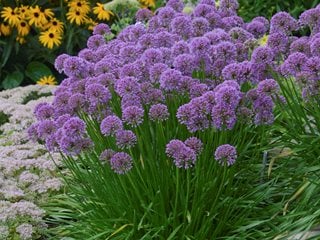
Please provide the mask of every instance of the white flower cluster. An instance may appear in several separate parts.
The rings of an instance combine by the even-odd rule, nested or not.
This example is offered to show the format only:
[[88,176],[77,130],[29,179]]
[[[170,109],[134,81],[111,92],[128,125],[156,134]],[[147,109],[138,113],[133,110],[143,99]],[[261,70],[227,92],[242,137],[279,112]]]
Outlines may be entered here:
[[34,120],[33,109],[39,102],[52,101],[52,97],[42,97],[36,100],[32,100],[24,104],[26,98],[31,94],[37,93],[39,95],[51,93],[55,88],[54,86],[42,86],[34,85],[32,86],[15,88],[15,89],[0,92],[0,113],[8,116],[8,121],[0,126],[0,239],[11,239],[10,234],[18,235],[20,239],[34,239],[46,226],[43,221],[44,211],[40,206],[50,194],[54,194],[61,188],[62,184],[59,178],[55,174],[56,164],[60,164],[59,155],[53,155],[54,162],[42,145],[29,141],[26,130]]

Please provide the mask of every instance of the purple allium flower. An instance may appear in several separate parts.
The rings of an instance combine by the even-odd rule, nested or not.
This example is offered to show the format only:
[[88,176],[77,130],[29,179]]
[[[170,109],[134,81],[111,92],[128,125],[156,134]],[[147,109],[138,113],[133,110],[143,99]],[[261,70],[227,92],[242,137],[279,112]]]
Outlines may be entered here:
[[182,1],[178,0],[169,0],[166,5],[167,7],[171,7],[173,9],[178,12],[182,12],[182,11],[184,7],[184,3]]
[[124,46],[124,47],[120,49],[119,56],[124,62],[124,63],[128,63],[133,62],[138,58],[140,54],[139,49],[135,46],[130,45],[128,46]]
[[91,105],[92,106],[97,106],[100,104],[106,104],[111,98],[112,97],[110,92],[107,88],[100,84],[96,83],[87,86],[85,90],[85,96],[88,101]]
[[183,168],[187,169],[191,167],[195,164],[196,159],[196,155],[195,151],[185,145],[182,141],[174,139],[169,142],[166,146],[166,154],[174,159],[174,164],[179,168]]
[[186,139],[184,143],[185,143],[185,145],[195,151],[195,152],[198,156],[201,152],[203,148],[203,144],[200,139],[199,139],[195,137],[191,137],[187,139]]
[[190,49],[188,43],[184,41],[180,41],[178,42],[177,42],[173,45],[171,49],[172,51],[172,56],[175,57],[182,54],[188,54],[190,53]]
[[196,17],[192,19],[192,25],[193,35],[198,37],[203,36],[207,31],[208,33],[210,25],[207,19],[202,17]]
[[40,139],[44,140],[55,132],[57,128],[55,122],[51,120],[43,120],[38,122],[38,130],[37,128],[38,135]]
[[244,24],[244,22],[242,18],[237,16],[229,16],[231,17],[226,17],[222,18],[222,20],[221,24],[226,31],[228,31],[233,28],[236,27],[242,27]]
[[275,54],[286,53],[289,45],[289,40],[287,36],[284,33],[280,32],[277,32],[270,34],[267,41],[267,45],[272,49]]
[[56,138],[56,134],[51,134],[53,135],[49,135],[45,140],[45,145],[48,151],[51,152],[57,152],[59,149],[59,143],[58,143]]
[[252,21],[246,25],[246,30],[252,34],[253,34],[255,38],[261,38],[268,30],[263,22],[259,21]]
[[114,115],[110,116],[108,116],[104,119],[103,120],[100,125],[101,133],[107,136],[108,136],[112,135],[116,133],[116,131],[124,129],[123,128],[123,124],[120,118]]
[[309,38],[307,37],[302,37],[292,42],[290,46],[290,54],[294,53],[295,52],[299,52],[303,53],[308,56],[312,55],[311,54]]
[[123,96],[121,100],[121,108],[124,109],[130,106],[136,106],[142,108],[142,105],[140,96],[139,96],[135,94],[127,94]]
[[57,126],[57,128],[59,128],[63,127],[64,123],[69,120],[72,116],[69,114],[64,114],[59,116],[58,116],[55,121]]
[[105,44],[106,42],[106,41],[104,37],[105,36],[100,35],[96,34],[98,35],[93,35],[88,38],[87,42],[87,46],[89,49],[96,50],[101,46]]
[[235,147],[234,146],[227,144],[223,144],[225,145],[220,145],[216,150],[214,154],[215,158],[221,165],[226,166],[224,165],[230,166],[234,164],[237,158],[237,152]]
[[316,57],[320,57],[320,38],[315,38],[317,39],[313,39],[310,44],[310,48],[311,50],[312,56]]
[[244,62],[238,63],[232,63],[228,65],[223,69],[222,74],[224,80],[233,80],[237,82],[237,83],[241,85],[242,84],[245,82],[250,82],[252,77],[251,74],[251,62],[245,61]]
[[128,63],[123,66],[120,71],[120,78],[131,77],[138,79],[140,79],[142,78],[141,71],[139,67],[136,63]]
[[126,78],[119,79],[115,84],[115,90],[122,98],[124,95],[131,94],[136,94],[138,93],[140,89],[139,84],[136,78],[130,77],[124,77]]
[[96,52],[90,49],[86,48],[81,50],[80,50],[78,54],[79,57],[89,62],[94,63],[95,63],[100,60],[98,56],[94,53]]
[[200,4],[205,4],[213,6],[215,6],[215,1],[213,0],[201,0],[197,2]]
[[272,99],[270,96],[263,94],[262,95],[260,94],[257,99],[253,102],[253,109],[255,113],[254,122],[257,125],[267,124],[268,125],[273,123],[274,119],[273,110],[274,104]]
[[160,87],[166,91],[170,91],[179,90],[179,88],[182,76],[181,72],[173,69],[168,69],[161,74],[160,79]]
[[259,93],[267,94],[278,93],[280,88],[279,87],[278,83],[273,79],[267,79],[260,82],[259,83],[257,87],[258,94]]
[[192,53],[201,55],[206,53],[208,49],[210,46],[210,42],[208,38],[204,37],[196,37],[192,39],[190,43],[190,48]]
[[169,66],[172,66],[173,61],[171,47],[160,47],[159,49],[161,50],[163,57],[163,63]]
[[174,18],[176,14],[176,12],[173,8],[169,7],[162,7],[157,10],[157,14],[158,20],[161,26],[166,28],[167,27],[169,26],[171,22]]
[[88,71],[87,73],[88,67],[88,62],[83,59],[79,57],[73,56],[68,56],[63,62],[63,69],[65,74],[69,77],[84,78],[88,76]]
[[145,65],[146,64],[147,64],[151,66],[157,63],[159,63],[163,62],[163,58],[162,53],[159,49],[154,48],[150,48],[146,50],[144,50],[146,51],[142,54],[141,59]]
[[237,0],[221,0],[220,3],[219,8],[220,6],[220,9],[226,10],[224,9],[235,11],[239,8],[239,4]]
[[215,45],[221,42],[231,42],[231,38],[229,34],[224,30],[219,28],[218,28],[213,31],[208,32],[203,36],[206,37],[210,40],[211,45]]
[[193,55],[191,54],[180,54],[182,55],[178,55],[174,60],[173,65],[176,70],[180,71],[183,75],[190,76],[192,75],[195,65],[195,59]]
[[181,37],[185,39],[189,38],[192,34],[192,30],[191,32],[192,26],[192,21],[190,17],[188,16],[176,16],[171,22],[170,27],[173,33],[180,35]]
[[66,121],[63,125],[63,130],[69,135],[67,136],[74,137],[81,136],[85,133],[86,129],[86,125],[84,121],[77,117],[71,117],[70,119]]
[[118,147],[122,149],[125,148],[129,148],[134,146],[137,142],[137,138],[135,134],[130,130],[118,130],[115,135],[116,139],[116,143]]
[[201,4],[196,4],[198,5],[194,8],[193,12],[193,16],[196,17],[206,17],[208,13],[214,12],[216,11],[215,7],[213,5]]
[[40,120],[45,120],[53,118],[54,114],[54,109],[52,105],[48,103],[41,103],[37,105],[34,110],[34,113],[37,119],[37,120],[42,121]]
[[100,23],[94,27],[93,32],[94,35],[103,35],[110,34],[111,32],[111,31],[108,25],[104,23]]
[[140,107],[136,106],[129,106],[124,109],[123,109],[122,113],[122,117],[123,121],[133,126],[137,126],[141,124],[143,121],[144,114],[144,110]]
[[136,13],[135,18],[137,22],[146,22],[152,18],[153,14],[154,13],[150,10],[146,8],[143,8],[139,9]]
[[109,162],[116,152],[114,150],[110,149],[107,149],[105,150],[100,154],[99,159],[104,162]]
[[64,70],[64,62],[68,57],[69,59],[69,55],[65,54],[62,54],[60,55],[55,59],[54,66],[56,70],[60,73],[62,73]]
[[300,26],[299,25],[296,19],[293,18],[289,13],[285,12],[278,12],[271,18],[270,25],[270,33],[281,32],[287,34],[285,35],[289,35],[292,31],[298,30],[296,29]]
[[243,43],[247,40],[252,39],[254,39],[254,36],[250,33],[244,29],[240,27],[234,27],[229,30],[229,34],[231,37],[233,41],[233,42],[238,43]]
[[255,49],[252,54],[251,61],[256,64],[271,64],[274,58],[274,55],[272,49],[268,47],[262,47],[262,46]]
[[319,26],[320,22],[320,8],[313,8],[308,10],[307,10],[302,13],[299,18],[300,23],[304,25],[308,25],[311,29],[312,30],[318,26]]
[[227,62],[236,58],[236,47],[233,43],[224,41],[226,42],[221,42],[215,46],[213,48],[214,52],[214,56],[216,60]]
[[219,13],[215,12],[211,12],[209,13],[204,17],[208,20],[210,28],[211,29],[217,29],[221,27],[222,27],[222,23],[221,16],[220,17]]
[[117,152],[111,157],[110,162],[111,169],[116,173],[119,174],[125,174],[132,169],[133,165],[133,161],[130,155],[124,152]]
[[308,70],[307,69],[306,64],[308,60],[308,58],[305,54],[297,52],[294,53],[289,55],[287,59],[285,61],[281,66],[281,72],[285,75],[291,75],[295,76],[297,73]]
[[236,123],[237,119],[235,110],[227,106],[221,105],[217,105],[212,108],[212,120],[213,125],[216,129],[221,130],[224,128],[229,129],[229,130],[233,128]]
[[[72,136],[68,136],[64,133],[65,134],[62,134],[61,138],[57,140],[61,149],[65,154],[70,155],[77,155],[83,151],[90,149],[93,144],[91,140],[88,138],[83,138],[78,136],[76,137]],[[64,131],[67,132],[67,130]]]
[[38,131],[38,129],[39,123],[37,122],[38,123],[33,123],[27,130],[28,138],[34,142],[37,142],[40,138]]
[[163,104],[155,104],[150,107],[149,114],[149,118],[153,121],[163,121],[168,119],[169,117],[169,112],[167,106]]
[[196,84],[192,84],[189,89],[189,93],[191,98],[194,99],[194,98],[202,96],[204,93],[208,91],[208,87],[207,84],[202,83],[198,83]]
[[86,109],[87,102],[84,94],[79,93],[75,93],[69,98],[68,103],[69,107],[75,112],[83,110],[85,111]]
[[155,47],[161,48],[162,47],[167,48],[171,48],[174,44],[176,42],[182,40],[180,36],[179,38],[179,35],[167,32],[168,31],[161,31],[154,35],[155,41]]
[[269,27],[269,23],[268,19],[264,18],[266,17],[259,16],[252,19],[252,23],[253,21],[257,21],[263,23],[265,27],[265,29],[267,29],[268,31]]

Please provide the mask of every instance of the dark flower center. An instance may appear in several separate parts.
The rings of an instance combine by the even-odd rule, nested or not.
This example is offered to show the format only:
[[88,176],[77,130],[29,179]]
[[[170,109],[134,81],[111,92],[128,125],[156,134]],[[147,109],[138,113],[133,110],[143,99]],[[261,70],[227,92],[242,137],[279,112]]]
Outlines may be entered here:
[[52,33],[50,33],[49,36],[49,38],[54,38],[54,34]]

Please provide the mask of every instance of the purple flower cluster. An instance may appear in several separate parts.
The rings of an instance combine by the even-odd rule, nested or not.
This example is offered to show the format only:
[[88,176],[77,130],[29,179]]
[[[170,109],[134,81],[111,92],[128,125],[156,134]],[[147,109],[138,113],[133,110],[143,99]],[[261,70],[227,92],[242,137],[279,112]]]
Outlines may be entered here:
[[178,168],[182,168],[186,169],[191,168],[195,164],[197,157],[201,152],[202,148],[202,142],[198,139],[196,137],[192,137],[183,142],[180,140],[175,139],[170,141],[166,146],[166,152],[167,156],[172,158],[174,159],[174,163]]
[[230,166],[234,164],[237,158],[237,152],[235,147],[231,145],[227,144],[225,144],[220,146],[216,149],[216,150],[214,154],[215,160],[217,160],[221,165],[225,166]]

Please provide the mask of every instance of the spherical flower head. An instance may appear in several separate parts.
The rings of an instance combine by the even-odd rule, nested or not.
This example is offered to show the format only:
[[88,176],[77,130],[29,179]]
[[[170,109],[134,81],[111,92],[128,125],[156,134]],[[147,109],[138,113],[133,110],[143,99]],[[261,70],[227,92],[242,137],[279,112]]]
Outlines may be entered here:
[[254,122],[257,125],[269,125],[273,123],[274,119],[273,111],[274,103],[271,96],[265,94],[261,94],[261,92],[257,99],[253,102],[253,109],[255,113]]
[[214,6],[213,5],[201,4],[196,4],[198,5],[194,8],[193,12],[193,16],[196,17],[205,17],[205,19],[207,15],[212,12],[216,12],[216,10]]
[[221,17],[218,12],[213,11],[213,12],[208,13],[205,18],[208,20],[210,27],[210,29],[215,29],[223,27],[222,25],[222,21]]
[[132,169],[133,165],[133,161],[130,155],[124,152],[117,152],[111,157],[110,162],[111,169],[116,173],[119,174],[125,174]]
[[312,56],[316,57],[320,57],[320,38],[315,38],[317,39],[312,40],[310,44],[310,48],[312,55]]
[[166,91],[178,91],[181,81],[182,76],[181,72],[173,69],[168,69],[161,74],[160,79],[160,87]]
[[63,125],[63,129],[68,135],[68,136],[72,137],[76,137],[81,136],[85,133],[86,129],[86,125],[85,122],[78,117],[71,117],[70,119],[66,121]]
[[231,130],[235,125],[237,121],[236,113],[236,109],[233,108],[225,104],[226,105],[220,104],[216,104],[212,109],[211,116],[212,114],[212,123],[214,127],[218,130],[228,129]]
[[149,114],[149,118],[153,121],[163,121],[167,120],[169,116],[169,112],[167,106],[163,104],[155,104],[150,107]]
[[296,76],[299,72],[308,71],[307,64],[308,58],[305,54],[298,52],[297,52],[290,54],[288,57],[281,66],[281,70],[282,74],[287,75],[285,76],[291,75]]
[[83,48],[85,49],[80,50],[78,54],[79,57],[87,61],[92,63],[96,63],[99,59],[100,60],[96,54],[95,55],[95,51],[87,48]]
[[60,55],[55,59],[54,66],[56,70],[60,73],[62,73],[64,70],[64,61],[70,56],[66,54],[62,54]]
[[141,22],[146,22],[152,18],[153,16],[153,12],[150,10],[146,8],[143,8],[139,9],[136,13],[135,17],[136,21]]
[[40,137],[38,131],[38,127],[39,123],[37,122],[38,123],[33,123],[27,130],[28,137],[31,141],[36,142],[40,139]]
[[87,102],[84,94],[78,93],[74,93],[69,99],[68,104],[71,109],[75,112],[82,111],[80,110],[86,111],[86,108]]
[[97,35],[93,35],[88,38],[87,42],[87,46],[89,49],[96,50],[100,47],[104,45],[105,43],[106,45],[106,41],[103,35],[101,35],[95,34]]
[[206,53],[208,49],[210,46],[210,42],[208,38],[204,37],[196,37],[191,40],[190,45],[191,52],[195,54],[202,54]]
[[320,8],[314,8],[307,10],[302,13],[299,18],[299,22],[303,25],[306,25],[310,27],[311,29],[312,30],[318,26],[319,26],[320,22]]
[[284,53],[286,53],[289,43],[289,40],[287,36],[282,32],[277,32],[270,34],[267,41],[267,45],[272,49],[275,54]]
[[126,107],[122,112],[122,115],[123,121],[129,124],[134,127],[140,125],[143,121],[144,114],[144,110],[140,107],[136,106],[128,106],[130,107]]
[[264,18],[266,17],[259,16],[252,19],[252,23],[253,21],[257,21],[263,23],[265,27],[265,29],[267,29],[268,31],[269,27],[269,23],[268,19]]
[[239,9],[239,4],[237,0],[221,0],[220,3],[219,8],[223,10],[228,10],[237,11],[238,7]]
[[160,77],[163,72],[167,70],[168,70],[168,66],[166,64],[162,63],[158,63],[153,66],[151,66],[149,70],[150,80],[153,83],[158,83],[160,81]]
[[167,6],[168,7],[162,7],[157,10],[157,14],[158,20],[161,26],[163,27],[167,27],[171,24],[170,23],[175,16],[176,15],[176,11],[172,8]]
[[240,85],[247,81],[250,82],[252,76],[251,75],[251,62],[245,61],[244,61],[240,63],[232,63],[228,65],[224,68],[222,72],[222,76],[224,80],[233,80],[237,82]]
[[208,32],[203,36],[210,40],[211,45],[215,45],[221,42],[231,42],[231,38],[229,34],[224,30],[219,28],[218,28],[213,31]]
[[220,60],[226,62],[230,61],[235,59],[237,54],[235,44],[234,44],[230,42],[224,41],[225,42],[221,42],[213,47],[213,51],[215,59]]
[[85,96],[88,101],[91,105],[92,106],[96,106],[100,104],[105,104],[110,100],[112,96],[110,92],[107,88],[102,85],[97,83],[93,83],[93,84],[88,85],[85,90]]
[[192,30],[192,19],[188,16],[176,16],[171,22],[170,27],[173,33],[180,35],[182,38],[187,39],[190,37],[191,37],[192,33],[191,28]]
[[19,235],[21,240],[28,240],[32,239],[33,230],[33,226],[32,225],[27,223],[24,223],[20,225],[16,228],[16,231]]
[[235,16],[228,16],[230,17],[226,17],[222,18],[221,23],[221,24],[226,31],[228,31],[234,27],[243,27],[244,23],[243,19],[241,17]]
[[106,24],[104,23],[100,23],[94,27],[93,32],[94,35],[106,35],[111,33],[110,27]]
[[140,49],[139,49],[135,46],[131,45],[127,45],[127,46],[122,47],[119,52],[119,56],[123,61],[125,63],[131,63],[135,61],[140,55]]
[[171,47],[173,57],[175,57],[181,54],[186,54],[190,53],[190,49],[188,43],[184,41],[178,41],[180,42],[176,42],[172,47],[172,49]]
[[268,30],[265,25],[265,24],[260,21],[252,21],[246,25],[246,30],[252,34],[253,34],[255,38],[261,38]]
[[175,139],[169,142],[166,146],[166,155],[174,159],[174,164],[179,168],[183,168],[187,169],[191,167],[195,164],[196,158],[196,152],[189,147],[187,147],[182,141]]
[[52,120],[41,120],[43,121],[39,121],[38,124],[37,132],[40,139],[44,140],[55,132],[57,128],[55,122]]
[[118,80],[115,84],[115,90],[119,96],[123,97],[124,95],[131,94],[136,94],[138,93],[140,89],[139,84],[137,79],[133,77],[126,77]]
[[243,43],[248,40],[253,39],[254,39],[254,37],[251,33],[240,27],[234,27],[229,30],[229,34],[231,37],[233,41],[233,42],[238,43]]
[[207,19],[203,17],[196,17],[192,19],[192,27],[194,36],[198,36],[198,37],[202,36],[207,32],[209,31],[210,27],[210,25]]
[[271,18],[270,25],[270,33],[279,32],[281,32],[287,35],[288,35],[293,31],[297,30],[299,26],[297,20],[290,16],[290,14],[286,12],[278,12]]
[[195,137],[191,137],[187,139],[186,139],[184,143],[185,143],[186,146],[190,148],[198,155],[200,154],[203,148],[203,144],[200,139],[199,139]]
[[269,95],[271,94],[278,93],[280,88],[277,82],[273,79],[267,79],[258,83],[257,89],[258,93],[269,94]]
[[36,117],[39,121],[53,118],[54,114],[54,109],[52,105],[48,103],[41,103],[37,105],[34,110],[34,113]]
[[120,118],[114,115],[110,115],[112,116],[107,116],[107,117],[103,119],[100,125],[101,133],[106,136],[110,136],[115,134],[117,132],[115,131],[122,130],[123,128],[123,124]]
[[141,97],[137,95],[133,94],[126,94],[128,95],[124,95],[121,100],[121,109],[125,109],[130,106],[136,106],[140,108],[144,107],[142,106]]
[[177,12],[182,12],[184,8],[184,3],[182,1],[178,0],[169,0],[166,5],[167,7],[171,7],[173,9]]
[[225,145],[220,145],[216,150],[214,154],[215,158],[221,165],[226,166],[230,166],[234,164],[237,158],[237,152],[235,147],[231,145],[227,144],[223,144]]
[[146,50],[144,50],[146,51],[142,54],[141,59],[145,65],[146,64],[147,64],[151,66],[157,63],[159,63],[163,62],[163,58],[162,53],[159,49],[154,48],[150,48]]
[[302,37],[294,41],[290,44],[290,54],[294,53],[295,52],[300,52],[305,54],[310,57],[311,53],[309,38],[307,37]]
[[137,142],[137,138],[135,134],[130,130],[118,130],[116,133],[115,138],[116,136],[116,143],[118,147],[122,149],[125,148],[130,148],[134,146]]
[[64,72],[68,77],[72,77],[83,78],[88,76],[88,62],[83,59],[79,57],[73,56],[68,56],[63,62],[63,68]]
[[100,160],[103,162],[110,162],[111,158],[113,157],[116,152],[114,150],[110,149],[107,149],[105,150],[100,154],[99,159]]
[[258,64],[271,64],[274,58],[274,56],[273,52],[271,48],[267,47],[260,46],[253,51],[251,59],[252,62]]
[[191,54],[182,54],[180,55],[179,55],[174,59],[173,64],[174,68],[179,71],[184,75],[187,76],[191,76],[195,68],[194,67],[196,63],[195,60],[194,56]]

